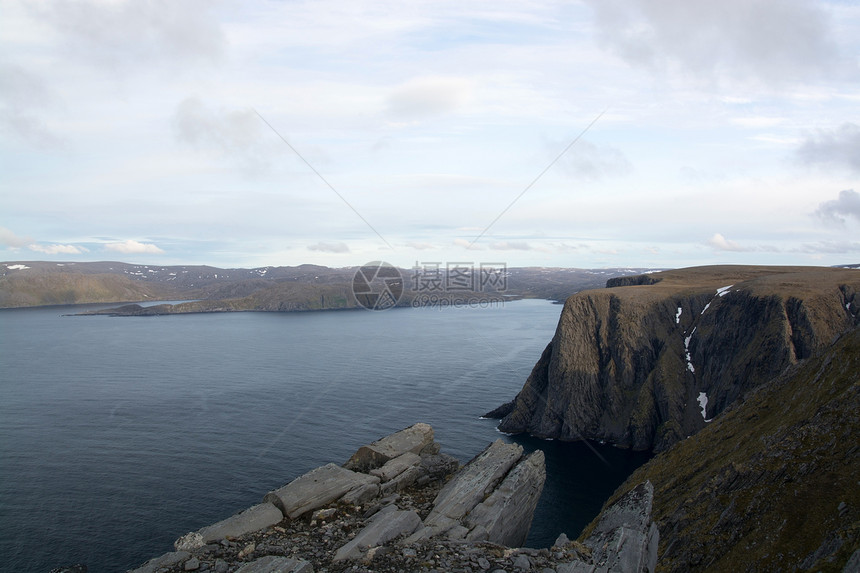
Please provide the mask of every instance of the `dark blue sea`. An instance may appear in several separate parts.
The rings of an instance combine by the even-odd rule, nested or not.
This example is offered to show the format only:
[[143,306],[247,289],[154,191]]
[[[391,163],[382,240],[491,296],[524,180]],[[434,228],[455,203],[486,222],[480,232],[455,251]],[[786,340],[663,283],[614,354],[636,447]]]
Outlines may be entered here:
[[608,447],[502,436],[495,429],[496,421],[479,419],[480,415],[515,396],[553,334],[562,306],[528,299],[492,308],[394,309],[382,312],[358,311],[205,314],[147,317],[65,316],[97,306],[0,310],[0,572],[47,572],[53,567],[84,562],[92,573],[124,571],[171,549],[175,538],[259,502],[267,492],[326,462],[343,463],[359,446],[419,421],[432,424],[443,450],[466,462],[499,436],[546,450],[549,476],[527,544],[536,548],[550,545],[562,530],[572,538],[598,513],[603,501],[646,456]]

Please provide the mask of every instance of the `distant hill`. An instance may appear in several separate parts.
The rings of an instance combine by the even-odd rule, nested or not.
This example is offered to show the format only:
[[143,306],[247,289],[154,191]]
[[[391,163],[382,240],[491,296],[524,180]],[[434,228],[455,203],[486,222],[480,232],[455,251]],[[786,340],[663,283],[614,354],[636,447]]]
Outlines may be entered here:
[[[112,261],[61,263],[38,261],[0,262],[0,308],[62,304],[95,303],[121,303],[160,300],[194,300],[175,307],[162,306],[152,310],[123,309],[116,314],[155,314],[195,312],[254,311],[284,311],[353,308],[359,306],[352,295],[352,283],[357,267],[331,268],[315,265],[301,265],[293,267],[261,267],[249,269],[224,269],[215,267],[186,265],[178,266],[138,265]],[[609,278],[639,273],[647,269],[566,269],[532,267],[506,269],[506,288],[503,293],[469,292],[474,296],[563,300],[573,293],[601,285]],[[400,269],[405,291],[400,306],[410,304],[417,292],[411,292],[414,269]]]

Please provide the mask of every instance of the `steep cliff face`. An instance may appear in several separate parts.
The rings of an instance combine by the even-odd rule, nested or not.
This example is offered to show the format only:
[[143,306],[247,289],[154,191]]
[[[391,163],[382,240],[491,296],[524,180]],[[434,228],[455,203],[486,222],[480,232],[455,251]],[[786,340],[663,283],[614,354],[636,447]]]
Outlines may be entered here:
[[854,270],[805,267],[701,267],[648,275],[648,282],[578,293],[567,299],[555,334],[515,400],[502,411],[501,431],[572,440],[596,439],[636,449],[661,451],[699,430],[743,394],[784,371],[789,366],[821,349],[860,322],[860,272]]
[[[860,328],[855,328],[830,347],[743,396],[703,430],[653,458],[631,475],[607,502],[607,507],[646,479],[654,485],[653,516],[660,532],[658,570],[673,572],[702,571],[815,571],[854,572],[860,567],[860,457],[857,437],[860,431]],[[592,528],[586,528],[582,537],[587,538]]]

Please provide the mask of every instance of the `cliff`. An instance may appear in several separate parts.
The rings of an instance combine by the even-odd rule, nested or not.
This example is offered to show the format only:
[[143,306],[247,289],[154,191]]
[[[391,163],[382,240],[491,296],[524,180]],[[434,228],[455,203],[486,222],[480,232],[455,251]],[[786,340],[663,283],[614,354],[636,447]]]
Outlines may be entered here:
[[[607,503],[608,507],[646,479],[654,485],[653,517],[660,533],[658,570],[675,572],[698,571],[834,571],[848,573],[860,570],[860,455],[857,437],[860,433],[860,329],[855,328],[830,347],[738,400],[703,430],[652,459],[632,474]],[[589,535],[592,528],[585,528],[583,538]]]
[[674,270],[614,281],[618,286],[577,293],[567,299],[555,334],[516,398],[487,417],[501,417],[500,431],[569,440],[594,439],[640,450],[662,451],[704,427],[741,396],[784,372],[787,368],[832,344],[834,340],[860,322],[860,271],[839,268],[719,266]]

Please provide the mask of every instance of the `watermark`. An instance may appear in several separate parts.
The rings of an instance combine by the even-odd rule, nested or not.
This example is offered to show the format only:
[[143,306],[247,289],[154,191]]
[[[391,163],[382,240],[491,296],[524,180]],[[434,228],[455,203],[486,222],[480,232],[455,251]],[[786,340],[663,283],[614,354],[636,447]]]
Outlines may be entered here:
[[396,305],[403,294],[403,280],[399,269],[384,261],[374,261],[364,265],[357,270],[353,278],[352,290],[357,302],[363,307],[369,310],[385,310]]
[[503,294],[507,289],[507,263],[497,262],[464,262],[416,261],[409,278],[410,290],[405,292],[403,276],[400,270],[387,262],[374,261],[361,266],[353,277],[353,293],[359,305],[370,310],[385,310],[397,305],[406,293],[407,297],[404,303],[416,307],[426,306],[439,308],[468,306],[474,308],[484,308],[501,305],[504,301]]

